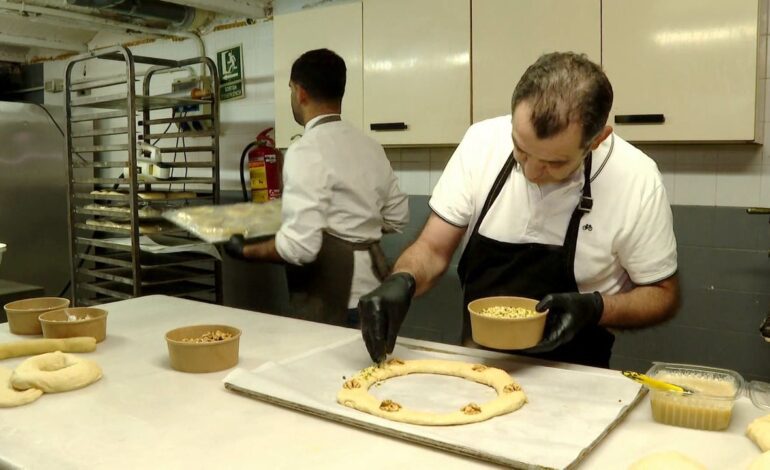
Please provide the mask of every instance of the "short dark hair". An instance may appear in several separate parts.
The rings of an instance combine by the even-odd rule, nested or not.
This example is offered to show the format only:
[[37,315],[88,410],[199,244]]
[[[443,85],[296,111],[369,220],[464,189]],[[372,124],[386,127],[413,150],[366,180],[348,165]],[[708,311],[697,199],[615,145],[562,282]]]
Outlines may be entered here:
[[543,55],[527,69],[516,86],[512,98],[512,111],[523,101],[529,101],[532,109],[530,118],[538,138],[542,139],[551,137],[563,131],[573,122],[582,124],[582,146],[586,147],[606,124],[613,101],[613,91],[609,80],[599,65],[590,61],[585,54],[578,54],[571,52],[555,52]]
[[304,53],[294,61],[291,69],[290,80],[304,88],[312,99],[325,102],[340,102],[344,95],[346,80],[346,66],[344,60],[334,52],[328,49],[316,49]]

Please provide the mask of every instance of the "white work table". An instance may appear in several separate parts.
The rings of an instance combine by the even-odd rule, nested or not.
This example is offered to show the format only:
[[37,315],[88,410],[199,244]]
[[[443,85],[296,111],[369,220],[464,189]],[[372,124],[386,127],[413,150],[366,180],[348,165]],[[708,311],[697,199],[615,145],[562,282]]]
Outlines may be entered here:
[[[222,380],[230,371],[201,374],[180,373],[169,368],[164,332],[180,326],[205,323],[228,324],[242,329],[239,368],[253,369],[268,361],[285,359],[350,336],[352,330],[163,296],[151,296],[105,305],[109,313],[107,339],[88,355],[102,366],[105,377],[85,389],[61,394],[44,394],[37,402],[21,407],[0,410],[0,468],[54,469],[217,468],[341,468],[347,465],[368,468],[492,468],[493,465],[329,421],[241,396],[225,389]],[[743,434],[750,420],[767,413],[754,407],[746,397],[737,402],[730,428],[724,432],[696,431],[653,423],[647,397],[594,449],[578,468],[597,469],[623,469],[643,456],[656,451],[676,450],[696,458],[711,469],[745,469],[761,452]],[[0,325],[0,342],[29,339],[8,333],[7,323]],[[13,368],[25,358],[0,360],[0,366]],[[362,341],[361,355],[367,354]]]

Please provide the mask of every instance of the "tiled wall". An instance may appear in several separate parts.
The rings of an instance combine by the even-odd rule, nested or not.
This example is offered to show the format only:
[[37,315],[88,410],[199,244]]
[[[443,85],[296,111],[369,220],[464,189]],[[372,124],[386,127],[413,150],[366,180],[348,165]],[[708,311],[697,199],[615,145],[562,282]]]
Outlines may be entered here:
[[385,150],[400,184],[402,190],[411,195],[430,195],[434,187],[453,152],[453,147],[436,147],[432,148],[389,148]]

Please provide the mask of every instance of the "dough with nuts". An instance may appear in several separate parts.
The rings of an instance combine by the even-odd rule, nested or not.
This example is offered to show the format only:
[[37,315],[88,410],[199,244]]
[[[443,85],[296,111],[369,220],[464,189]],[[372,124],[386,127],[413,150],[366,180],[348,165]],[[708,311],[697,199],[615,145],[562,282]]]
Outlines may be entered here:
[[[361,371],[354,377],[344,382],[343,387],[338,393],[337,400],[342,405],[386,419],[411,424],[439,426],[467,424],[486,420],[515,411],[525,404],[527,400],[520,386],[503,370],[483,365],[456,361],[434,360],[410,360],[404,361],[393,359],[386,362],[382,367],[372,366]],[[391,400],[380,400],[369,393],[369,388],[376,383],[395,377],[419,373],[446,375],[467,379],[494,388],[498,395],[495,399],[481,404],[469,403],[457,411],[445,413],[432,413],[409,409]]]
[[0,367],[0,408],[6,408],[24,405],[32,402],[38,399],[43,393],[41,390],[32,388],[22,391],[15,390],[11,385],[11,377],[13,372],[11,369]]
[[78,357],[72,354],[68,354],[57,351],[28,358],[15,369],[11,377],[11,385],[18,390],[24,390],[35,388],[47,393],[54,393],[70,391],[84,387],[102,378],[102,371],[96,362]]

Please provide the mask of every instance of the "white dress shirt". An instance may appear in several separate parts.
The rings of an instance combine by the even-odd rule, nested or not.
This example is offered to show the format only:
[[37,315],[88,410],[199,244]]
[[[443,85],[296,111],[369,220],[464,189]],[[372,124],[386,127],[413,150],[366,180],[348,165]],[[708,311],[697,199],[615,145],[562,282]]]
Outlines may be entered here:
[[[592,210],[581,218],[574,265],[575,277],[580,291],[613,294],[630,290],[635,285],[651,284],[671,276],[677,269],[677,255],[671,210],[660,174],[654,161],[618,136],[613,134],[602,142],[592,155],[591,191],[594,203]],[[453,225],[469,227],[463,243],[464,247],[494,181],[513,148],[511,115],[483,121],[471,126],[453,155],[433,192],[430,205],[436,214]],[[584,182],[582,165],[567,181],[542,186],[529,182],[518,165],[487,214],[479,230],[481,235],[504,242],[562,245],[571,215],[578,202]]]
[[[350,242],[363,242],[381,239],[383,231],[400,231],[408,222],[408,198],[401,190],[381,145],[345,121],[329,122],[313,127],[319,120],[328,115],[321,115],[306,123],[304,136],[290,145],[285,156],[283,171],[284,186],[282,200],[282,225],[276,236],[276,250],[285,261],[297,265],[308,264],[315,259],[321,248],[323,231]],[[369,252],[357,250],[354,254],[354,270],[349,307],[356,307],[359,297],[378,287],[379,283],[373,272]]]

